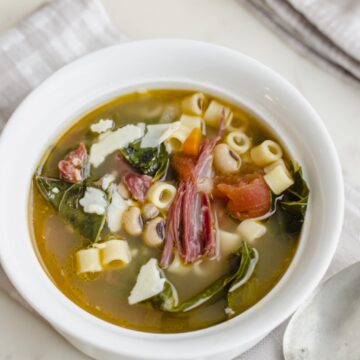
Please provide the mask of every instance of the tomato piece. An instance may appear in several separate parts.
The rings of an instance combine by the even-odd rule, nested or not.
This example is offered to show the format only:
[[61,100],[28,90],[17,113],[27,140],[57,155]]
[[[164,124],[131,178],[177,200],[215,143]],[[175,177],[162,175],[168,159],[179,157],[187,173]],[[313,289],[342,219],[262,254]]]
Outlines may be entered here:
[[261,216],[270,211],[271,205],[271,192],[262,175],[258,173],[243,175],[219,177],[215,180],[215,185],[213,195],[219,197],[226,198],[228,199],[227,208],[228,212],[233,216],[241,220],[243,219]]

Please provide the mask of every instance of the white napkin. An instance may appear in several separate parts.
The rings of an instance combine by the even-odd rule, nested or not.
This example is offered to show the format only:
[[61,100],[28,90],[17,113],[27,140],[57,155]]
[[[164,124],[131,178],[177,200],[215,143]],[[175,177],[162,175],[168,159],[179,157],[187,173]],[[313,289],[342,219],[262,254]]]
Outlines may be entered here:
[[250,0],[252,1],[241,1],[290,44],[297,50],[320,65],[350,80],[360,80],[360,1],[356,0]]
[[[99,0],[57,0],[42,8],[19,24],[16,28],[11,29],[0,37],[0,129],[18,104],[32,89],[59,67],[68,62],[84,54],[113,43],[126,40],[125,36],[120,34],[111,24]],[[346,204],[345,223],[342,234],[340,246],[328,274],[333,274],[348,265],[360,260],[360,191],[347,185],[346,190]],[[282,324],[256,346],[238,359],[245,360],[282,360],[282,337],[286,324]],[[12,286],[0,268],[0,290],[6,293],[25,306],[29,307]]]

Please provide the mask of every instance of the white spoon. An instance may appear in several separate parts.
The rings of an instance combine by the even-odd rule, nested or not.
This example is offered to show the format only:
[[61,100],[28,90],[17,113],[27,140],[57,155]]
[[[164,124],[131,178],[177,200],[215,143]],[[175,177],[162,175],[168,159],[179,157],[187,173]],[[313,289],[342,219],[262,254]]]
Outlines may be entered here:
[[283,342],[284,356],[286,360],[360,360],[360,263],[356,263],[336,274],[322,285],[312,298],[305,303],[295,314],[290,321],[286,330]]

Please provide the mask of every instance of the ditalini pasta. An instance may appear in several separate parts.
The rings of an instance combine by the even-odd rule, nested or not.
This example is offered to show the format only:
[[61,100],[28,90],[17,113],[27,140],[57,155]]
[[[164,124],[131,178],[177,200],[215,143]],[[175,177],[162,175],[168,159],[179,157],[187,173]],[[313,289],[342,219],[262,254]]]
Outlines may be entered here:
[[158,182],[158,183],[153,184],[148,191],[147,196],[147,200],[155,206],[159,208],[160,209],[164,209],[169,207],[174,198],[176,194],[176,190],[175,186],[172,185],[167,183],[162,182]]
[[197,91],[147,89],[115,99],[89,112],[61,136],[44,157],[34,175],[31,190],[29,216],[35,243],[41,261],[58,288],[71,300],[86,311],[115,325],[138,331],[154,333],[170,333],[194,331],[217,324],[237,315],[259,302],[281,279],[296,252],[305,215],[309,192],[300,167],[286,152],[281,140],[272,134],[252,113],[213,96]]
[[242,154],[246,152],[250,149],[251,143],[251,142],[248,136],[244,133],[240,131],[231,131],[226,137],[226,142],[232,150],[238,153],[238,154]]
[[102,271],[102,267],[101,262],[100,253],[99,249],[95,248],[88,248],[90,249],[85,249],[77,251],[76,254],[77,273],[80,274],[87,273],[91,273],[98,272]]
[[265,166],[281,158],[283,154],[281,147],[275,142],[271,140],[266,140],[259,145],[251,149],[251,157],[254,163],[259,166]]
[[278,165],[267,173],[264,177],[264,179],[274,194],[278,195],[282,193],[291,186],[294,182],[290,175],[289,175],[287,169],[280,165]]
[[230,108],[225,106],[221,104],[215,100],[212,100],[209,105],[204,115],[204,119],[206,124],[210,126],[215,128],[219,127],[220,123],[222,119],[225,121],[225,126],[230,122],[232,115]]
[[132,260],[130,249],[126,240],[111,239],[102,243],[95,243],[91,248],[80,250],[76,252],[76,260],[77,272],[78,274],[100,272],[106,269],[116,268],[120,268],[127,265]]
[[238,249],[241,247],[242,240],[239,234],[235,232],[230,232],[222,230],[221,229],[220,234],[221,244],[220,242],[221,249],[221,253],[225,256],[229,255],[233,253]]
[[238,227],[237,226],[237,231],[241,238],[242,239],[250,243],[259,238],[265,235],[267,229],[264,225],[257,221],[251,220],[252,219],[248,219],[243,221],[242,221]]
[[183,144],[190,134],[194,128],[198,128],[203,129],[203,120],[201,117],[182,114],[180,118],[180,127],[168,138],[167,143],[168,146],[172,152],[178,152],[182,150]]
[[105,268],[120,268],[129,264],[132,258],[130,250],[127,241],[123,240],[113,239],[114,240],[109,240],[101,244],[103,246],[99,246],[102,266]]
[[269,165],[265,166],[264,169],[265,174],[269,173],[272,170],[276,167],[279,166],[281,166],[284,170],[290,177],[290,174],[289,170],[288,170],[284,160],[283,159],[279,159]]
[[180,122],[181,126],[187,128],[188,130],[188,134],[195,128],[199,128],[201,129],[203,125],[203,120],[201,117],[197,116],[192,116],[183,114],[180,118]]
[[188,137],[190,133],[191,130],[187,127],[185,126],[181,126],[178,130],[171,135],[166,142],[172,153],[173,152],[179,152],[182,150],[183,144]]
[[205,103],[205,95],[202,93],[195,93],[195,94],[185,97],[182,102],[182,111],[187,114],[194,115],[201,115],[204,109]]

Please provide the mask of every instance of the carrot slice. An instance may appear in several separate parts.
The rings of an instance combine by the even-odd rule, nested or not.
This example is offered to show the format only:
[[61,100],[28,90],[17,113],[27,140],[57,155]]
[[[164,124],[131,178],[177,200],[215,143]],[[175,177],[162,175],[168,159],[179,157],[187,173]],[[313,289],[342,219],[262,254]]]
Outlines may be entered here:
[[202,136],[200,128],[194,128],[191,132],[190,134],[185,141],[183,145],[183,153],[188,156],[198,156]]

